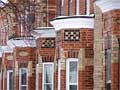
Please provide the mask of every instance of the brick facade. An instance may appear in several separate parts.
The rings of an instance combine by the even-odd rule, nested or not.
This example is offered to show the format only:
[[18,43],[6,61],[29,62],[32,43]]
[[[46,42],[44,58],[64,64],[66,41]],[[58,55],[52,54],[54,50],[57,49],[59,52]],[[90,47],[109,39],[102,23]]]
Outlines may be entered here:
[[[15,12],[12,12],[11,9],[6,6],[2,9],[0,7],[0,20],[6,24],[0,23],[0,51],[0,90],[10,90],[7,88],[11,88],[11,90],[23,90],[22,88],[26,88],[25,90],[49,90],[47,89],[54,90],[120,90],[120,74],[119,65],[120,67],[119,59],[120,49],[119,51],[120,37],[120,9],[119,0],[114,1],[106,0],[107,1],[101,0],[96,1],[92,0],[47,0],[49,1],[41,0],[35,0],[37,1],[30,0],[29,3],[31,7],[29,12],[23,14],[28,15],[35,15],[32,23],[30,23],[30,27],[26,27],[26,23],[25,18],[19,24],[15,16]],[[18,4],[18,0],[13,0],[12,2],[18,10],[23,10],[23,6],[27,9],[28,2],[20,1]],[[10,27],[12,28],[7,28],[10,32],[6,31],[3,35],[4,27],[8,22],[15,23]],[[9,18],[7,23],[3,20],[8,20],[5,16],[4,10],[9,11],[10,9],[10,13],[12,21]],[[34,7],[35,3],[36,12],[32,11],[32,6]],[[15,32],[15,37],[11,32]],[[109,6],[105,8],[105,4]],[[29,28],[29,32],[25,30]],[[17,11],[19,15],[21,13]],[[6,16],[9,17],[9,15]]]

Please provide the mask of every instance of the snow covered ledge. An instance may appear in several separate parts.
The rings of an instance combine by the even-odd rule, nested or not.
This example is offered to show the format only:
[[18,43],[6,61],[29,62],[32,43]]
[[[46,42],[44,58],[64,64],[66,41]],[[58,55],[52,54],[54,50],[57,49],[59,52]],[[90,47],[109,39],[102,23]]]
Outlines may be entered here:
[[120,9],[120,0],[99,0],[94,3],[101,9],[103,13],[109,11],[116,9]]
[[42,38],[55,38],[56,36],[55,29],[52,27],[39,27],[35,29],[31,32],[31,34],[34,38],[35,36],[35,39]]
[[30,37],[31,38],[26,37],[22,38],[24,37],[20,37],[12,39],[11,39],[7,41],[7,45],[12,49],[16,47],[36,47],[36,43],[34,38]]
[[51,23],[54,27],[56,31],[63,30],[61,29],[74,28],[94,28],[94,16],[60,16],[51,21]]

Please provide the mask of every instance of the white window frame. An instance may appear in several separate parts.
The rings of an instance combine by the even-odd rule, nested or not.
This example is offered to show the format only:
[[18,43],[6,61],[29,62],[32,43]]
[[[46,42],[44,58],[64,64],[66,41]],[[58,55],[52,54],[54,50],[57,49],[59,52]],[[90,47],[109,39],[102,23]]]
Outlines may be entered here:
[[61,8],[60,6],[61,10],[61,12],[60,10],[62,16],[64,13],[64,0],[61,0]]
[[58,90],[60,90],[61,85],[60,82],[61,84],[60,78],[61,80],[60,76],[61,78],[61,62],[62,61],[58,60]]
[[[26,90],[28,90],[28,68],[20,68],[19,71],[19,90],[23,90],[21,88],[22,86],[26,86]],[[26,76],[27,76],[26,78],[27,82],[26,80],[26,85],[21,85],[21,77],[22,73],[20,72],[23,70],[25,70],[27,74]]]
[[90,0],[86,0],[86,15],[90,15]]
[[36,64],[36,90],[39,90],[39,64]]
[[52,90],[54,90],[54,63],[48,62],[44,63],[43,64],[43,68],[42,81],[42,90],[44,90],[44,83],[45,85],[44,80],[44,66],[50,64],[51,64],[53,69],[52,76],[53,76],[52,81]]
[[2,86],[3,89],[4,90],[5,86],[4,88],[5,82],[5,71],[3,69],[3,85],[2,83],[3,87]]
[[79,15],[80,14],[80,10],[79,12],[80,8],[80,4],[79,0],[76,0],[76,15]]
[[9,73],[11,73],[12,72],[13,74],[13,70],[8,70],[7,73],[7,90],[11,90],[9,88],[9,83],[11,83],[9,80],[10,76],[9,78]]
[[77,83],[76,84],[72,83],[69,82],[69,68],[70,62],[74,61],[72,62],[76,61],[77,63],[78,61],[78,58],[68,58],[66,61],[66,86],[67,90],[71,90],[69,88],[70,85],[77,85],[77,90],[78,90],[78,62],[77,64]]

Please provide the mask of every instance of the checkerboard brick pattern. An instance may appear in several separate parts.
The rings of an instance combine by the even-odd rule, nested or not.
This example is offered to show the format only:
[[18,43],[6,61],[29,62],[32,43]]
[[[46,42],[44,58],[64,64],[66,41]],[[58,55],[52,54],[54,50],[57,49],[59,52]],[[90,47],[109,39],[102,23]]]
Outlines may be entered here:
[[49,39],[51,38],[42,40],[42,48],[54,48],[55,46],[55,39]]
[[64,40],[67,41],[79,41],[80,39],[80,31],[78,30],[65,30],[64,33]]

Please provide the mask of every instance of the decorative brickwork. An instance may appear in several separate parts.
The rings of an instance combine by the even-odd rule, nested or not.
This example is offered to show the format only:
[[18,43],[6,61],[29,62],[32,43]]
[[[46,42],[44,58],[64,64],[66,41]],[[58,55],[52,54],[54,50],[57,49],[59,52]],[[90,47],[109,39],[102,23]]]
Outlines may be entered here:
[[79,57],[79,70],[81,71],[85,69],[85,64],[84,66],[85,62],[84,64],[85,60],[85,50],[84,49],[80,49],[78,59]]
[[[28,1],[20,0],[20,2],[17,0],[14,2],[11,0],[12,4],[8,4],[6,7],[2,8],[0,6],[0,20],[2,20],[2,24],[0,21],[0,45],[1,43],[0,50],[0,90],[7,90],[8,86],[7,81],[9,77],[7,72],[12,69],[13,73],[13,82],[14,90],[20,90],[21,85],[20,80],[21,82],[21,75],[24,74],[28,77],[22,77],[28,83],[25,84],[28,90],[43,90],[45,86],[43,86],[49,84],[53,85],[53,90],[70,90],[71,86],[73,85],[78,88],[77,90],[120,90],[120,64],[119,60],[120,48],[120,9],[119,0],[95,0],[97,1],[91,0],[32,0]],[[46,71],[50,69],[45,67],[45,64],[51,67],[52,65],[51,71]],[[76,78],[75,83],[71,83],[71,80]],[[25,72],[22,74],[20,70],[24,68]],[[52,80],[52,83],[47,83],[44,81],[49,81]],[[56,17],[56,14],[64,16]],[[54,27],[47,27],[52,25]],[[74,66],[72,62],[75,62]],[[51,19],[51,24],[49,23]],[[13,5],[14,7],[12,11]],[[31,30],[34,28],[32,32]],[[58,11],[58,13],[55,12]],[[31,31],[31,33],[28,32]]]
[[111,61],[113,63],[118,63],[118,52],[119,48],[118,39],[115,35],[112,35],[112,47],[111,45],[112,50]]
[[79,41],[80,39],[80,31],[78,30],[65,30],[64,33],[64,40],[67,41]]
[[55,46],[55,39],[49,39],[51,38],[43,40],[42,41],[42,48],[54,48]]

